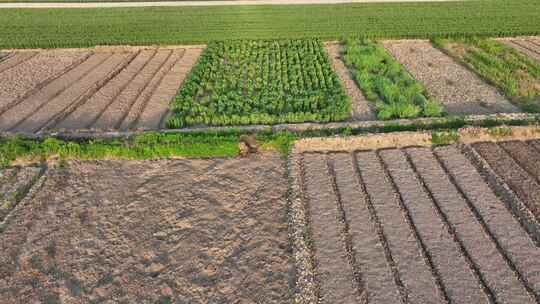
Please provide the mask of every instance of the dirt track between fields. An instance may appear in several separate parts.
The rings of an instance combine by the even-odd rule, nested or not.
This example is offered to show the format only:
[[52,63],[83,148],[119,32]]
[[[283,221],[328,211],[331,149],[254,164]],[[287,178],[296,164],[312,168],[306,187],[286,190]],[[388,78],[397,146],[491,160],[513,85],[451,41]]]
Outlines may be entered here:
[[103,131],[110,130],[154,130],[162,128],[169,110],[169,105],[181,84],[202,52],[202,48],[148,48],[110,47],[106,48],[41,51],[16,51],[0,62],[0,130],[7,131],[32,133],[42,131],[50,132],[68,130],[90,129]]
[[[284,163],[278,156],[267,155],[244,159],[71,162],[62,167],[48,169],[41,187],[28,196],[11,212],[6,224],[0,232],[0,298],[2,303],[241,303],[291,303],[290,294],[294,278],[294,268],[289,249],[286,200],[287,186]],[[25,172],[0,171],[0,179],[19,177],[21,183],[29,179]]]

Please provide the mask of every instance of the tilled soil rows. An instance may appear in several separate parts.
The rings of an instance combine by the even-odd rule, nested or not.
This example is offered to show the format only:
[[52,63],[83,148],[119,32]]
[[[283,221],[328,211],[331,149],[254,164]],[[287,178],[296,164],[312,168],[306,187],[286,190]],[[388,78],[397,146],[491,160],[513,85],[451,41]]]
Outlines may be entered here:
[[516,49],[526,55],[540,62],[540,40],[536,37],[525,37],[523,38],[501,39],[499,40],[507,45]]
[[[301,267],[301,278],[313,279],[314,285],[299,285],[305,294],[311,294],[322,303],[386,303],[538,303],[540,296],[540,251],[533,239],[508,209],[498,194],[492,189],[467,155],[455,145],[435,148],[419,147],[348,152],[336,151],[295,153],[293,157],[298,166],[292,168],[293,178],[298,181],[306,219],[304,239],[311,251],[312,255],[297,256],[297,262],[314,267]],[[534,160],[540,157],[540,152],[535,152],[535,156],[530,158],[529,171],[537,173]],[[508,149],[515,148],[516,143],[500,143]],[[516,158],[526,159],[527,155],[517,153]],[[500,171],[510,170],[503,166]]]
[[[0,236],[0,298],[2,303],[278,303],[291,303],[291,284],[294,280],[294,268],[289,249],[286,200],[287,188],[284,163],[278,156],[266,155],[244,159],[70,162],[63,167],[47,169],[41,188],[25,198],[21,205],[12,211]],[[9,178],[14,173],[7,169],[0,178]]]
[[513,105],[493,87],[489,85],[473,73],[433,46],[429,41],[415,40],[408,41],[387,41],[383,43],[393,56],[404,65],[409,72],[417,79],[422,82],[433,96],[442,103],[448,113],[453,114],[486,114],[519,112],[518,108]]
[[31,133],[45,130],[53,131],[86,129],[107,130],[158,129],[162,127],[168,112],[168,107],[185,77],[197,60],[202,50],[198,48],[152,49],[141,49],[119,48],[115,49],[75,50],[31,52],[27,51],[8,53],[6,58],[0,62],[0,130]]

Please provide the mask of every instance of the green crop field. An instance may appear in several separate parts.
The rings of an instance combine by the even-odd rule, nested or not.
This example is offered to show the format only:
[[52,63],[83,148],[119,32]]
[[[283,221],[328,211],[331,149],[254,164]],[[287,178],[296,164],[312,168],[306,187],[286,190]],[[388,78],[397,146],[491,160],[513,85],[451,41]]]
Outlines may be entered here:
[[22,48],[83,47],[101,45],[197,44],[216,40],[237,39],[293,39],[311,37],[323,39],[336,39],[352,36],[362,36],[391,38],[476,35],[481,36],[503,36],[540,33],[540,0],[486,0],[480,1],[425,3],[406,3],[323,5],[184,7],[91,9],[0,9],[0,48]]
[[270,124],[294,122],[326,122],[343,120],[349,116],[351,109],[350,101],[333,70],[329,59],[324,50],[322,42],[316,39],[305,40],[255,41],[235,41],[211,43],[205,51],[189,77],[183,85],[171,107],[174,116],[168,120],[169,127],[174,128],[196,125],[231,125]]
[[421,116],[441,116],[443,112],[442,106],[436,100],[430,100],[425,88],[419,83],[381,46],[376,43],[366,39],[357,40],[355,39],[349,39],[345,45],[344,58],[345,62],[352,72],[355,81],[362,90],[368,100],[374,102],[378,118],[385,120],[389,119],[414,118]]

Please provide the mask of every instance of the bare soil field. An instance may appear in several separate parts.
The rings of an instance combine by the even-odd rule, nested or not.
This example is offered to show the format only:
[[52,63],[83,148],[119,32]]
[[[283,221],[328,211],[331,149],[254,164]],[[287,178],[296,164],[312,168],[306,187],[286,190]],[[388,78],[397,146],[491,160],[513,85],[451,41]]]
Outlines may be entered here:
[[352,78],[349,71],[341,57],[341,51],[342,45],[335,43],[326,43],[326,49],[331,60],[335,71],[343,84],[348,94],[351,99],[353,111],[351,118],[353,120],[375,120],[376,116],[374,112],[373,106],[365,97]]
[[25,196],[27,192],[39,176],[42,170],[37,167],[15,167],[0,171],[0,223],[4,221],[7,215],[15,208],[18,201]]
[[[289,249],[286,200],[287,186],[284,163],[278,156],[265,155],[244,159],[68,162],[65,166],[47,169],[40,189],[23,199],[10,215],[0,238],[0,299],[5,303],[291,303],[290,295],[294,277],[294,268]],[[13,175],[10,170],[2,172],[1,179]]]
[[520,112],[518,108],[512,104],[493,87],[489,85],[472,72],[439,50],[432,46],[429,41],[417,40],[404,40],[400,41],[384,41],[383,45],[416,79],[423,83],[430,93],[442,103],[448,113],[461,115],[468,114],[480,114],[511,113]]
[[107,130],[160,129],[168,112],[168,106],[189,71],[198,58],[202,50],[197,48],[146,49],[126,48],[29,52],[25,51],[9,53],[7,59],[0,62],[0,130],[31,133],[46,130],[66,130],[89,129]]
[[[295,238],[297,252],[296,256],[300,278],[313,284],[299,284],[306,300],[302,303],[338,303],[365,303],[432,303],[537,303],[540,298],[540,250],[529,233],[525,230],[467,156],[456,145],[435,148],[417,147],[395,149],[343,151],[296,152],[290,161],[293,182],[299,185],[296,189],[300,202],[292,205],[306,215],[297,229],[307,231],[305,238]],[[297,254],[305,247],[312,254]]]
[[540,61],[540,38],[536,37],[525,37],[521,38],[500,39],[498,40],[502,42],[507,45],[516,49],[526,55],[536,60]]

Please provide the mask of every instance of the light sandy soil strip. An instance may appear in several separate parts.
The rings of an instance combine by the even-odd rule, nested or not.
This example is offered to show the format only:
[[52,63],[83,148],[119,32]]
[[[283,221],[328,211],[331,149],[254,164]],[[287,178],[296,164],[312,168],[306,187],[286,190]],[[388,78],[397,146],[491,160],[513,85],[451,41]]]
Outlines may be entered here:
[[317,279],[320,289],[320,297],[321,303],[328,304],[340,303],[349,304],[357,303],[359,292],[354,285],[353,269],[349,263],[345,246],[342,239],[342,225],[336,199],[328,174],[325,154],[304,154],[303,159],[304,177],[303,184],[305,189],[310,219],[311,235],[315,249],[314,256],[317,267]]
[[448,113],[453,114],[479,114],[512,113],[519,112],[518,108],[513,105],[494,88],[490,86],[473,73],[439,50],[433,47],[429,41],[416,40],[408,41],[384,41],[383,45],[411,74],[425,86],[429,93],[442,103]]
[[132,105],[136,102],[138,98],[144,98],[144,92],[152,79],[169,57],[172,51],[168,50],[158,50],[155,55],[145,66],[114,101],[107,108],[91,127],[95,129],[117,129],[129,112]]
[[467,260],[461,252],[453,237],[445,226],[436,209],[433,202],[424,190],[420,180],[415,175],[402,150],[393,149],[379,151],[380,156],[388,170],[390,175],[398,190],[404,205],[407,209],[416,229],[428,252],[448,298],[451,303],[481,303],[487,300],[486,296],[479,286],[478,281],[469,265]]
[[499,41],[507,45],[508,46],[516,49],[525,55],[536,60],[540,61],[540,52],[534,50],[536,49],[532,48],[531,49],[531,44],[533,47],[537,47],[536,45],[526,40],[522,39],[500,39]]
[[333,153],[328,156],[334,168],[337,189],[341,200],[346,222],[348,225],[348,233],[350,237],[354,259],[359,269],[363,292],[363,297],[368,299],[373,303],[399,303],[400,299],[399,288],[394,280],[390,265],[386,259],[384,249],[370,214],[365,193],[361,191],[352,155],[348,153]]
[[350,73],[343,61],[341,57],[341,45],[337,43],[326,43],[326,49],[331,60],[335,71],[345,88],[352,102],[352,120],[375,120],[376,116],[368,100],[364,96],[352,78]]
[[171,101],[173,100],[182,83],[198,59],[203,50],[204,49],[186,49],[184,54],[180,60],[178,60],[174,66],[164,78],[154,93],[150,98],[147,105],[135,125],[135,128],[140,129],[159,129],[164,125]]
[[30,95],[37,89],[47,84],[52,80],[79,64],[91,54],[89,51],[84,50],[82,51],[43,51],[25,62],[14,67],[5,73],[0,73],[0,113],[4,112],[10,106],[26,96]]
[[[490,233],[497,241],[500,246],[526,283],[535,294],[540,295],[540,251],[533,241],[507,209],[503,202],[493,193],[478,172],[464,155],[457,149],[453,146],[437,148],[435,152],[457,184],[462,190],[475,209],[482,218]],[[535,155],[539,155],[536,151]]]
[[9,57],[5,60],[0,63],[0,73],[1,73],[5,72],[22,63],[37,55],[37,52],[18,52],[11,56]]
[[503,303],[519,303],[536,303],[521,283],[498,250],[496,245],[484,231],[458,190],[452,183],[448,176],[438,162],[430,149],[422,148],[411,148],[406,150],[413,165],[434,198],[449,224],[455,232],[460,242],[472,260],[473,264],[477,268],[490,292],[499,301]]
[[417,244],[415,235],[407,222],[404,214],[399,205],[396,194],[386,176],[375,152],[360,152],[356,154],[361,180],[365,184],[365,189],[383,228],[383,233],[387,240],[389,250],[406,293],[407,303],[445,303],[444,297],[435,282],[431,269],[424,259],[421,248]]
[[0,9],[5,8],[99,8],[122,7],[143,7],[166,6],[227,6],[250,5],[295,5],[302,4],[306,5],[321,4],[365,3],[376,3],[409,2],[440,2],[463,1],[468,0],[227,0],[222,1],[166,1],[144,2],[113,2],[91,3],[4,3],[0,3]]
[[179,50],[175,51],[171,51],[170,55],[157,72],[141,94],[130,108],[129,111],[122,122],[119,127],[120,130],[126,130],[134,127],[142,113],[147,108],[152,109],[153,105],[147,107],[150,102],[152,97],[156,92],[166,75],[169,74],[173,67],[182,57],[184,53],[184,50]]
[[113,54],[97,53],[89,58],[74,69],[62,75],[40,90],[33,95],[30,96],[15,106],[11,108],[0,116],[0,129],[8,130],[13,127],[19,122],[34,113],[48,101],[57,96],[76,82],[94,69],[100,64],[109,58]]
[[66,111],[69,112],[70,108],[84,102],[108,80],[123,68],[133,56],[133,54],[125,53],[114,54],[87,75],[75,83],[68,89],[46,103],[44,107],[21,122],[13,129],[14,131],[35,132],[39,130],[50,122],[61,119]]
[[141,70],[153,56],[156,51],[154,50],[142,50],[137,56],[121,73],[110,81],[97,92],[85,103],[75,110],[62,121],[52,128],[56,130],[69,129],[73,130],[89,128],[103,112],[121,93],[137,75]]

